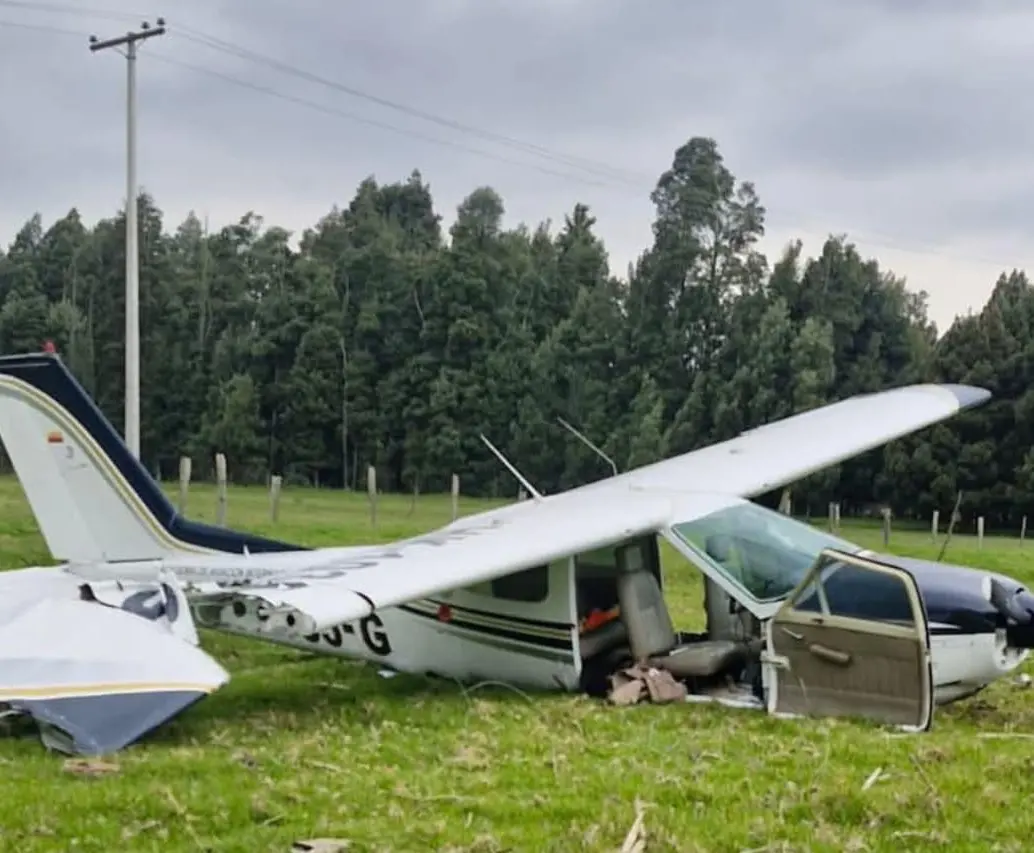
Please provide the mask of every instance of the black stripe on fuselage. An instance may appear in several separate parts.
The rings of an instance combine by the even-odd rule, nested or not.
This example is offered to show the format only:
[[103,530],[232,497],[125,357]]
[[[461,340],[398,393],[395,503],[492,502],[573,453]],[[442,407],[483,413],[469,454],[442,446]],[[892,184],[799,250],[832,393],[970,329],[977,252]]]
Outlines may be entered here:
[[241,553],[245,547],[252,553],[310,550],[305,547],[213,526],[183,518],[149,473],[131,453],[119,434],[58,356],[46,353],[0,356],[0,374],[14,377],[32,386],[68,412],[93,439],[160,524],[171,536],[187,544],[228,553]]
[[429,603],[438,607],[447,607],[454,611],[477,617],[483,617],[511,622],[517,625],[524,625],[528,627],[568,631],[574,626],[567,622],[536,619],[473,608],[435,599],[427,599]]
[[[517,641],[539,647],[569,651],[573,648],[571,638],[551,637],[520,630],[520,621],[538,621],[536,620],[520,620],[514,617],[505,616],[501,617],[497,614],[485,614],[498,621],[506,620],[506,625],[491,625],[465,618],[460,608],[448,605],[453,611],[449,619],[443,620],[435,613],[431,613],[403,603],[397,609],[429,621],[490,636]],[[539,623],[555,628],[570,628],[560,623]]]

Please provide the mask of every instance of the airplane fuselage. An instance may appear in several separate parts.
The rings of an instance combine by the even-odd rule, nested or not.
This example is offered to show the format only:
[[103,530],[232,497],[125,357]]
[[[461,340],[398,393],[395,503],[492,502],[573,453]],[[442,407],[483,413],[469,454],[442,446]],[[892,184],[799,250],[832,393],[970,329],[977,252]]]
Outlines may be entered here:
[[[505,614],[469,613],[442,599],[429,599],[405,608],[387,608],[362,620],[302,638],[276,635],[264,632],[262,606],[228,608],[214,629],[308,651],[368,661],[383,667],[411,673],[429,673],[459,680],[496,679],[541,689],[579,689],[578,636],[573,624],[552,627],[553,654],[544,644],[546,628],[538,628],[539,635],[521,637],[521,620]],[[997,578],[1015,595],[1016,605],[1034,615],[1034,596],[1016,580],[981,570],[883,554],[882,559],[909,570],[919,585],[928,619],[936,704],[946,704],[971,696],[1018,667],[1027,657],[1034,637],[1006,624],[1004,618],[985,594],[989,578]],[[856,602],[864,608],[866,589],[852,591]],[[489,643],[493,629],[506,642]]]
[[[457,634],[443,638],[437,627],[398,608],[387,609],[360,622],[335,627],[320,634],[301,639],[275,636],[245,625],[221,625],[217,630],[315,653],[367,661],[385,668],[418,674],[431,674],[463,681],[475,679],[497,679],[533,688],[575,690],[578,686],[577,675],[570,665],[543,666],[527,655],[534,650],[500,649],[488,654],[480,642]],[[930,644],[937,704],[947,704],[973,695],[1016,668],[1028,656],[1028,650],[1009,648],[1000,632],[971,633],[956,629],[948,623],[931,624]]]
[[[173,630],[184,623],[189,608],[193,625],[315,653],[366,661],[387,669],[418,674],[432,674],[461,681],[492,679],[538,689],[578,690],[580,685],[579,637],[574,618],[552,622],[520,615],[522,608],[510,606],[510,613],[488,609],[467,589],[397,607],[388,607],[364,618],[303,637],[277,634],[267,629],[268,614],[261,602],[232,602],[213,611],[211,605],[196,607],[185,598],[180,607],[161,604],[170,598],[159,594],[155,583],[96,580],[89,583],[99,602],[133,611],[145,619],[172,618]],[[879,558],[908,570],[917,581],[929,622],[935,703],[946,704],[972,695],[1022,664],[1034,643],[1032,627],[1012,624],[988,597],[989,582],[995,578],[1011,597],[1015,613],[1034,615],[1034,596],[1015,579],[975,569],[883,554]],[[53,593],[79,597],[84,579],[56,567],[27,569],[0,573],[0,599],[17,600],[20,594],[36,595],[42,583]],[[551,567],[557,587],[566,586],[566,560]],[[868,592],[864,587],[850,591],[852,602],[864,609]]]

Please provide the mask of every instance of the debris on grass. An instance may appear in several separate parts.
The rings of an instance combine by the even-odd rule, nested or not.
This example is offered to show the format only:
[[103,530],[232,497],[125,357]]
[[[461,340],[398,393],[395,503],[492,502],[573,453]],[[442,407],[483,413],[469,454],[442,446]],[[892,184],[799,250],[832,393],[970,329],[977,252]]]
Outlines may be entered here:
[[465,744],[460,746],[452,757],[445,759],[448,763],[462,767],[469,770],[478,770],[488,768],[491,763],[487,754],[482,750],[476,747]]
[[80,758],[71,758],[64,761],[63,768],[67,772],[86,777],[94,777],[103,776],[118,772],[121,768],[118,763],[98,759]]
[[241,749],[233,754],[233,760],[244,767],[250,769],[255,769],[259,767],[259,762],[257,758],[249,752]]
[[933,806],[935,810],[940,810],[942,806],[942,802],[938,790],[929,776],[924,769],[922,762],[916,754],[912,753],[909,757],[921,779],[922,779],[933,799]]
[[644,807],[640,800],[636,799],[635,804],[636,817],[627,835],[621,848],[620,853],[643,853],[646,848],[646,833],[644,823]]
[[977,737],[983,739],[1007,739],[1011,738],[1018,739],[1034,739],[1034,733],[1018,732],[1002,731],[1000,732],[983,732],[977,733]]
[[169,805],[178,818],[180,818],[185,829],[198,849],[206,849],[193,825],[195,819],[181,803],[169,787],[162,787],[162,792]]
[[291,847],[292,853],[340,853],[349,849],[351,842],[345,839],[321,838],[313,839],[295,841]]
[[121,832],[121,841],[128,842],[140,835],[149,832],[154,832],[164,839],[168,838],[168,831],[163,826],[161,822],[155,819],[151,819],[145,821],[125,826]]
[[861,789],[863,792],[869,790],[879,779],[883,773],[883,767],[877,767],[867,778],[863,784]]
[[645,695],[653,703],[658,704],[685,700],[688,690],[667,671],[641,665],[637,665],[619,671],[609,676],[611,687],[609,698],[612,703],[618,705],[632,705],[638,703]]

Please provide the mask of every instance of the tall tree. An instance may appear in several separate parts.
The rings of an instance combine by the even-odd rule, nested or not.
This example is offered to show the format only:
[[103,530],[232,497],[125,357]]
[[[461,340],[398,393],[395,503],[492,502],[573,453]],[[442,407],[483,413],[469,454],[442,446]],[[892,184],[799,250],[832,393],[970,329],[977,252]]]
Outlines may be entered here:
[[[1005,272],[981,312],[959,320],[941,337],[927,317],[926,298],[841,236],[830,236],[816,258],[804,258],[800,242],[791,243],[771,268],[758,250],[766,213],[751,182],[735,178],[713,139],[693,137],[677,148],[650,195],[655,209],[652,239],[623,280],[612,275],[593,211],[581,203],[540,224],[507,223],[504,200],[489,186],[476,187],[462,202],[446,238],[430,187],[417,170],[393,183],[363,180],[346,206],[336,206],[298,238],[252,211],[213,230],[192,214],[168,230],[156,200],[141,195],[142,452],[147,467],[170,476],[181,453],[192,453],[199,475],[209,473],[215,452],[226,453],[234,480],[261,482],[272,473],[313,484],[358,487],[372,464],[383,489],[443,490],[456,472],[470,494],[513,494],[514,482],[478,439],[482,433],[518,462],[539,488],[553,493],[612,474],[608,463],[559,426],[562,418],[585,434],[623,469],[730,437],[745,429],[847,396],[916,381],[972,382],[992,389],[996,402],[794,485],[796,507],[820,512],[828,500],[841,500],[847,512],[879,499],[906,515],[948,510],[958,488],[965,491],[964,511],[1011,523],[1034,510],[1034,297],[1024,272]],[[6,351],[36,350],[49,338],[115,425],[122,424],[124,360],[124,215],[119,212],[90,226],[75,209],[48,226],[32,215],[0,255],[0,346]]]

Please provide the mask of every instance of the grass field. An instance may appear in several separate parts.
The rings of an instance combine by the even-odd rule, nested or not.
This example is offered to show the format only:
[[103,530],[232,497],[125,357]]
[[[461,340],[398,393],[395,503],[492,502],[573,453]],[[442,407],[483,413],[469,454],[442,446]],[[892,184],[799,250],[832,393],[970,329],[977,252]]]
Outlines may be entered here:
[[[32,730],[0,739],[0,851],[289,851],[293,840],[323,836],[349,839],[353,851],[617,851],[634,819],[637,799],[644,806],[648,850],[708,851],[1025,850],[1034,831],[1034,692],[1003,681],[980,696],[938,712],[932,732],[914,737],[855,722],[773,720],[762,713],[691,705],[616,707],[575,696],[531,696],[493,687],[467,693],[439,681],[403,676],[384,681],[372,667],[307,655],[249,641],[206,635],[205,646],[233,672],[233,682],[142,743],[116,756],[112,772],[90,778],[70,773],[59,756],[45,752]],[[332,492],[285,490],[279,523],[268,521],[268,498],[262,490],[236,489],[230,493],[228,524],[314,545],[388,539],[432,528],[451,519],[449,498],[382,499],[377,532],[372,530],[365,499]],[[0,569],[47,563],[47,553],[15,481],[0,480]],[[950,561],[1002,570],[1034,584],[1034,545],[989,537],[979,550],[974,539],[958,537],[947,554]],[[687,564],[668,565],[674,615],[684,628],[701,623],[700,586]],[[936,554],[928,533],[895,533],[890,550],[919,556]],[[215,493],[198,486],[191,492],[190,516],[213,519]],[[878,529],[845,527],[845,535],[876,548],[882,545]],[[877,782],[862,790],[868,776],[881,767]],[[460,509],[468,513],[486,505],[468,501]]]

